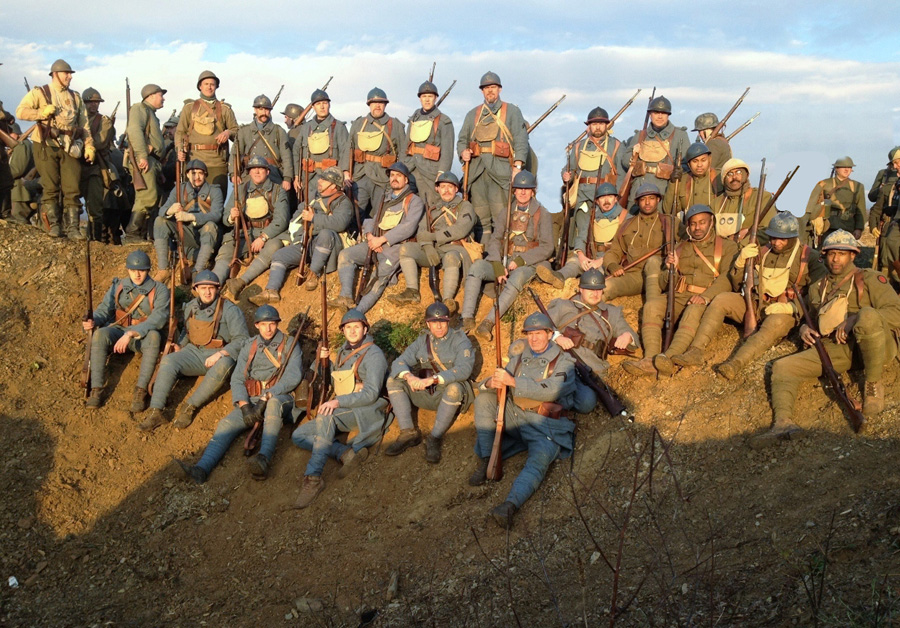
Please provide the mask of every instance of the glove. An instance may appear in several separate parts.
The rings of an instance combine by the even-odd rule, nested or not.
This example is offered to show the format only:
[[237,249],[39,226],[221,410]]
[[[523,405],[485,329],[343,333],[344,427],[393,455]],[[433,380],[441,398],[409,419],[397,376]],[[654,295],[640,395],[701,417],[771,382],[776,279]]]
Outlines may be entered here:
[[812,226],[815,235],[822,235],[825,230],[825,222],[824,217],[817,217],[812,219],[811,219],[809,224]]
[[434,246],[430,245],[425,245],[423,248],[426,257],[428,261],[431,266],[436,266],[440,265],[441,261],[441,256],[436,250]]
[[166,216],[174,216],[181,211],[182,207],[178,203],[174,203],[173,205],[168,208],[166,212]]
[[50,104],[44,106],[41,110],[41,116],[46,119],[54,115],[57,111],[57,106]]
[[96,149],[92,146],[86,146],[84,150],[84,157],[87,162],[92,163],[95,161],[96,153]]
[[416,235],[416,238],[419,243],[424,245],[425,244],[431,243],[435,241],[434,234],[430,232],[425,232]]
[[876,228],[878,227],[874,227],[870,230],[872,234],[876,239],[880,237],[881,233],[880,229]]
[[772,303],[766,307],[764,311],[766,315],[782,314],[793,315],[794,311],[793,307],[791,303]]
[[750,258],[757,257],[759,253],[759,249],[758,244],[747,244],[740,252],[740,257],[745,261]]
[[243,420],[247,428],[252,428],[260,418],[259,413],[257,410],[256,405],[251,402],[246,404],[240,408],[242,413]]
[[178,211],[175,215],[175,219],[180,222],[194,222],[195,217],[192,213],[184,211]]

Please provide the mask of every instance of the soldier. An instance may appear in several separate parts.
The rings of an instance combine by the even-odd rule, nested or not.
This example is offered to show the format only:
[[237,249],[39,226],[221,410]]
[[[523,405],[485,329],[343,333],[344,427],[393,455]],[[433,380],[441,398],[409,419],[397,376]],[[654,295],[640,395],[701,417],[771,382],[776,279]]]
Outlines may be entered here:
[[[12,190],[15,183],[15,179],[12,175],[9,162],[10,154],[14,147],[4,145],[0,145],[0,218],[5,219],[9,219],[12,207]],[[0,130],[12,137],[12,128],[15,123],[14,116],[5,112],[2,107],[2,101],[0,101]]]
[[[424,211],[424,202],[415,194],[410,186],[410,172],[404,163],[398,162],[388,167],[390,192],[384,190],[379,211],[375,217],[367,220],[363,228],[365,240],[342,250],[338,258],[338,275],[341,283],[340,294],[332,305],[339,308],[348,309],[354,308],[364,313],[371,309],[382,295],[390,280],[399,270],[400,245],[414,236]],[[354,305],[354,292],[357,267],[365,267],[370,261],[374,266],[375,282],[371,288],[362,285],[362,298]],[[380,235],[374,235],[376,227]]]
[[453,149],[455,134],[452,121],[436,107],[438,91],[434,83],[426,80],[419,88],[418,92],[421,108],[415,111],[408,120],[407,133],[408,143],[405,148],[403,161],[409,168],[416,187],[428,207],[435,207],[440,201],[435,184],[439,173],[448,172],[452,169]]
[[549,317],[535,312],[526,318],[523,328],[526,338],[511,343],[508,353],[509,361],[505,368],[497,367],[490,378],[480,383],[474,411],[476,434],[475,452],[479,462],[469,480],[469,485],[478,486],[486,482],[489,459],[495,436],[499,397],[493,391],[507,387],[501,455],[505,459],[524,451],[529,452],[524,467],[513,482],[505,501],[490,511],[490,515],[499,526],[508,529],[512,527],[514,515],[537,489],[555,458],[565,459],[573,454],[575,424],[565,415],[564,399],[573,395],[575,383],[574,360],[552,341],[553,327]]
[[[299,509],[306,508],[326,486],[321,473],[329,457],[341,462],[342,466],[337,473],[339,478],[346,478],[367,459],[370,447],[378,441],[389,426],[392,415],[386,415],[387,400],[381,396],[388,368],[385,356],[369,334],[369,325],[364,313],[351,308],[341,319],[340,328],[346,340],[330,363],[330,374],[333,384],[334,398],[320,405],[315,419],[302,424],[293,432],[292,439],[297,446],[313,452],[306,467],[299,497],[294,507]],[[357,435],[343,444],[335,438],[341,433],[348,433],[358,429]],[[320,358],[327,358],[330,354],[328,347],[321,347]]]
[[83,322],[83,328],[87,331],[94,330],[91,345],[91,391],[86,403],[87,408],[99,408],[104,404],[106,392],[107,358],[111,352],[121,354],[129,351],[141,354],[140,369],[134,391],[130,411],[136,413],[146,410],[149,384],[160,352],[161,338],[160,332],[166,324],[170,294],[167,286],[148,277],[151,264],[149,256],[144,251],[133,251],[126,258],[126,267],[129,277],[125,279],[114,278],[102,301],[93,314],[91,319]]
[[[838,230],[826,236],[822,249],[828,273],[823,279],[810,285],[807,300],[812,316],[817,320],[817,330],[803,324],[800,328],[800,337],[807,346],[814,345],[813,337],[820,337],[836,373],[848,372],[855,357],[860,357],[864,367],[864,396],[862,412],[869,419],[884,409],[883,369],[898,355],[897,333],[900,328],[900,298],[883,275],[874,270],[856,268],[854,261],[860,250],[858,242],[849,232]],[[756,437],[749,443],[754,447],[762,447],[784,440],[795,440],[803,435],[803,430],[792,420],[797,393],[802,382],[814,380],[823,374],[823,367],[814,348],[774,361],[772,371],[772,405],[774,413],[774,424],[771,430]]]
[[[307,195],[304,199],[307,204],[314,195],[311,191],[316,190],[319,177],[327,169],[337,167],[349,184],[350,174],[350,137],[345,123],[334,118],[330,112],[330,98],[324,90],[318,89],[311,94],[311,100],[314,117],[297,127],[297,139],[293,147],[293,157],[297,167],[297,173],[294,180],[294,186],[298,193],[298,198]],[[304,180],[304,171],[309,175],[308,189],[300,193]]]
[[241,173],[232,173],[233,177],[240,177],[240,182],[245,182],[252,159],[258,157],[264,160],[269,169],[269,179],[279,186],[286,192],[290,190],[295,171],[287,134],[284,129],[271,120],[272,102],[264,95],[259,95],[253,101],[254,121],[239,128],[236,141],[241,159]]
[[63,224],[67,236],[74,239],[84,239],[79,229],[81,164],[80,159],[83,153],[86,162],[93,163],[96,153],[85,107],[79,94],[69,89],[74,71],[69,64],[59,58],[51,66],[50,75],[52,79],[50,84],[33,88],[22,100],[16,110],[15,116],[21,120],[37,121],[37,127],[30,137],[37,146],[33,153],[35,164],[40,175],[43,192],[41,204],[42,217],[49,234],[53,237],[63,237]]
[[[900,281],[900,226],[897,221],[900,216],[897,211],[900,200],[900,183],[896,177],[885,177],[885,183],[879,187],[879,195],[870,213],[869,224],[872,234],[879,239],[879,246],[878,265],[881,272],[890,278]],[[892,159],[891,165],[895,172],[900,170],[900,147],[896,147],[891,155]]]
[[384,113],[389,101],[384,91],[376,87],[368,92],[366,103],[369,108],[369,114],[358,118],[352,123],[350,130],[350,149],[352,153],[353,167],[352,177],[360,211],[367,213],[376,208],[375,203],[385,192],[388,182],[387,169],[402,156],[401,152],[406,144],[405,130],[401,121]]
[[[740,159],[732,158],[722,168],[724,187],[723,193],[715,202],[716,231],[719,236],[739,242],[742,246],[747,244],[754,219],[757,202],[757,188],[752,187],[749,181],[750,167]],[[778,212],[777,208],[773,206],[765,216],[760,216],[759,227],[765,228],[771,219],[772,211]],[[763,210],[773,197],[770,192],[764,191],[762,206]],[[766,244],[767,238],[764,231],[758,236],[761,244]]]
[[199,75],[197,85],[200,97],[194,100],[186,100],[178,120],[174,140],[180,162],[195,158],[206,164],[210,183],[219,188],[222,199],[226,197],[229,163],[228,140],[237,137],[239,126],[231,106],[216,97],[216,93],[221,81],[212,71],[206,70]]
[[672,360],[678,366],[699,366],[704,362],[704,348],[720,329],[726,317],[739,323],[745,319],[746,303],[740,291],[747,262],[754,263],[756,281],[756,316],[761,325],[729,360],[718,366],[718,372],[727,379],[734,379],[743,368],[788,335],[802,315],[794,303],[794,285],[804,288],[822,278],[827,273],[817,251],[799,242],[799,222],[790,212],[778,212],[765,230],[770,242],[764,247],[749,244],[742,249],[731,272],[731,281],[734,292],[722,292],[713,299],[703,316],[690,347],[682,355],[673,355]]
[[274,455],[280,429],[285,420],[290,420],[294,404],[293,392],[302,379],[301,348],[277,328],[281,318],[277,310],[269,305],[263,305],[256,310],[253,320],[259,335],[243,345],[230,381],[233,410],[218,422],[215,432],[197,464],[192,466],[177,460],[186,475],[199,484],[205,483],[210,473],[224,456],[231,444],[242,432],[253,427],[258,420],[264,420],[259,453],[249,460],[249,470],[254,480],[265,480]]
[[418,227],[415,242],[404,242],[400,247],[400,263],[406,287],[402,293],[388,298],[395,304],[416,303],[420,302],[419,283],[419,267],[435,268],[442,267],[444,272],[440,290],[441,300],[449,309],[451,317],[457,313],[459,306],[455,299],[462,278],[467,275],[472,259],[466,247],[475,226],[476,215],[472,206],[459,195],[460,181],[452,172],[443,172],[437,177],[436,186],[439,201],[437,205],[427,207]]
[[[484,283],[494,284],[495,295],[499,291],[499,312],[501,317],[513,303],[520,292],[535,275],[537,264],[550,258],[553,252],[552,218],[548,210],[541,205],[535,197],[536,179],[530,172],[524,170],[516,174],[512,182],[514,206],[511,213],[509,239],[504,238],[504,231],[494,231],[487,249],[487,258],[478,260],[473,263],[466,280],[464,303],[462,308],[463,326],[467,332],[474,328],[478,301]],[[476,335],[487,340],[493,339],[494,313],[492,309],[476,329]],[[504,252],[503,247],[508,243],[509,248]]]
[[588,214],[602,182],[616,186],[620,177],[617,168],[617,155],[622,143],[608,133],[610,120],[607,111],[599,106],[589,112],[585,124],[588,128],[585,139],[572,147],[568,154],[568,160],[562,171],[562,179],[569,189],[569,205],[578,217],[578,212]]
[[240,353],[249,336],[244,315],[237,306],[219,295],[220,280],[212,271],[204,270],[194,276],[192,287],[196,297],[183,306],[184,329],[172,352],[162,359],[151,397],[149,414],[137,428],[143,431],[151,431],[168,421],[163,412],[167,399],[179,376],[202,376],[202,380],[197,388],[178,410],[174,427],[183,429],[190,426],[197,411],[215,397],[230,375]]
[[674,168],[674,156],[679,153],[685,155],[690,144],[685,127],[675,127],[669,119],[672,110],[670,101],[662,95],[653,99],[648,105],[649,121],[643,141],[641,131],[637,130],[634,135],[625,145],[620,154],[619,170],[628,171],[633,152],[638,155],[632,172],[631,193],[627,206],[632,207],[635,190],[645,183],[652,183],[660,190],[660,194],[664,196]]
[[[248,164],[249,180],[239,184],[236,196],[234,192],[225,205],[231,208],[224,221],[224,227],[231,230],[226,232],[215,260],[214,273],[223,280],[227,278],[236,253],[238,260],[249,250],[254,257],[240,278],[228,279],[224,286],[233,298],[237,299],[243,288],[268,269],[274,253],[282,247],[282,240],[278,237],[288,227],[289,211],[286,191],[271,179],[271,169],[264,158],[255,155]],[[239,231],[239,242],[235,242],[235,231]],[[237,207],[237,199],[241,200],[241,208]],[[237,220],[240,226],[233,230]],[[246,231],[240,224],[246,224]]]
[[135,189],[135,197],[130,220],[125,231],[124,244],[139,244],[144,241],[143,232],[149,218],[156,215],[160,199],[159,177],[161,170],[160,159],[164,149],[159,120],[156,113],[164,104],[164,95],[167,91],[154,84],[147,84],[141,90],[142,101],[133,105],[129,114],[126,132],[129,148],[134,158],[128,160],[128,170],[135,179],[135,165],[143,177],[146,187],[143,191]]
[[393,363],[387,383],[388,396],[400,428],[398,438],[385,449],[385,455],[395,456],[422,442],[421,432],[413,422],[412,406],[435,411],[434,426],[426,439],[425,460],[433,464],[440,462],[442,438],[459,415],[467,410],[474,397],[470,380],[474,366],[474,352],[470,340],[461,329],[449,329],[450,313],[446,305],[436,301],[426,308],[425,317],[427,328]]
[[35,166],[33,155],[34,151],[32,141],[28,138],[22,138],[18,123],[12,123],[10,136],[17,140],[19,144],[8,154],[8,164],[11,176],[14,181],[11,193],[11,213],[8,220],[14,223],[24,225],[31,225],[30,220],[37,207],[37,202],[41,196],[41,187]]
[[467,190],[477,216],[475,239],[484,245],[489,243],[493,231],[502,234],[505,229],[505,215],[513,169],[521,171],[529,151],[527,127],[520,110],[516,105],[501,101],[502,84],[500,78],[496,73],[490,71],[482,76],[479,86],[485,101],[467,113],[457,140],[457,152],[463,164],[465,174],[463,183]]
[[878,171],[874,181],[867,194],[869,201],[873,202],[877,202],[884,188],[888,188],[894,184],[898,177],[898,173],[897,166],[893,163],[896,156],[900,155],[900,146],[896,146],[888,152],[888,161],[886,167]]
[[284,117],[284,123],[288,131],[289,141],[292,148],[298,136],[299,127],[303,124],[303,120],[299,119],[304,108],[295,103],[289,103],[281,113]]
[[[540,279],[558,289],[562,289],[566,279],[577,277],[591,268],[602,268],[604,255],[619,229],[628,220],[628,213],[618,203],[618,192],[612,183],[605,182],[596,188],[596,197],[591,207],[577,213],[574,220],[575,230],[570,240],[570,252],[565,265],[558,271],[553,271],[549,262],[542,262],[537,265],[537,274]],[[643,195],[657,195],[658,191],[656,187],[645,183]]]
[[810,196],[804,218],[804,239],[805,243],[819,242],[830,233],[837,230],[845,230],[852,233],[857,240],[865,227],[866,219],[865,188],[861,183],[849,178],[855,165],[849,155],[835,161],[832,176],[817,183]]
[[[693,131],[698,133],[698,142],[707,146],[710,150],[710,157],[713,170],[718,170],[722,168],[726,162],[732,158],[732,151],[730,145],[723,132],[724,125],[715,137],[711,137],[712,133],[717,125],[719,124],[719,120],[716,114],[709,112],[698,115],[695,121],[695,127]],[[685,207],[689,207],[692,203]]]
[[[678,326],[666,353],[662,353],[662,328],[666,313],[667,299],[663,296],[648,299],[643,306],[641,331],[645,355],[641,360],[625,362],[623,366],[627,372],[638,376],[673,375],[675,368],[669,355],[679,355],[687,349],[693,338],[706,308],[717,295],[730,290],[729,272],[737,255],[738,247],[732,240],[720,237],[715,232],[713,210],[706,205],[695,205],[686,212],[686,219],[688,240],[680,242],[667,256],[666,265],[674,265],[677,271],[674,308],[670,324],[674,326],[678,320]],[[660,282],[663,289],[668,283],[668,275],[664,274],[665,280]]]
[[81,193],[84,198],[88,216],[88,237],[96,241],[102,240],[104,224],[104,198],[113,182],[109,180],[110,162],[110,151],[116,136],[114,121],[108,117],[99,113],[99,105],[104,101],[98,91],[90,87],[81,94],[88,117],[88,124],[97,156],[96,162],[83,164],[81,171]]
[[198,270],[206,270],[215,249],[223,212],[223,201],[219,187],[211,184],[208,180],[208,168],[200,159],[193,159],[186,164],[187,180],[181,183],[181,197],[184,204],[179,204],[177,191],[173,189],[154,222],[154,246],[157,256],[158,270],[154,278],[158,281],[164,282],[168,281],[170,271],[169,256],[172,244],[179,238],[177,223],[182,223],[183,247],[188,259],[197,259],[193,267]]
[[[333,167],[325,170],[317,180],[317,194],[312,203],[295,213],[286,230],[278,238],[286,245],[274,253],[271,263],[271,269],[266,287],[259,295],[250,298],[251,302],[258,305],[280,302],[281,298],[279,291],[284,284],[289,270],[299,266],[305,254],[310,256],[309,270],[304,286],[308,292],[316,289],[323,274],[337,270],[338,255],[343,248],[343,237],[353,217],[353,209],[350,201],[343,191],[343,176],[340,170]],[[308,244],[303,248],[304,228],[311,228]]]
[[688,176],[682,176],[677,191],[678,195],[675,199],[676,185],[670,185],[667,190],[663,205],[670,214],[679,214],[695,204],[701,204],[714,207],[716,203],[716,198],[723,193],[721,183],[717,176],[717,169],[711,166],[711,150],[707,145],[701,142],[696,142],[689,147],[684,157],[684,161],[688,166]]
[[[572,350],[599,377],[605,377],[610,365],[606,358],[609,353],[632,353],[639,344],[637,334],[626,321],[621,308],[606,303],[604,298],[605,276],[600,269],[589,269],[580,277],[579,292],[568,299],[557,298],[548,303],[547,310],[559,334],[554,334],[553,341],[564,350]],[[579,413],[585,414],[591,412],[597,405],[598,399],[594,390],[576,377],[574,395],[563,404]]]

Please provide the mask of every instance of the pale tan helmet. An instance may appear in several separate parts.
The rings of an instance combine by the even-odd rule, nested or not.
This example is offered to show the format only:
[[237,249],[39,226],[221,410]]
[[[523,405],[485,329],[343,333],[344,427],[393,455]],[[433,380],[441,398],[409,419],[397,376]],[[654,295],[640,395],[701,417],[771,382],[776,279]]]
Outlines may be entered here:
[[750,171],[750,167],[742,160],[737,158],[732,158],[724,163],[721,173],[723,177],[730,171],[738,168],[742,168],[746,170],[749,178]]

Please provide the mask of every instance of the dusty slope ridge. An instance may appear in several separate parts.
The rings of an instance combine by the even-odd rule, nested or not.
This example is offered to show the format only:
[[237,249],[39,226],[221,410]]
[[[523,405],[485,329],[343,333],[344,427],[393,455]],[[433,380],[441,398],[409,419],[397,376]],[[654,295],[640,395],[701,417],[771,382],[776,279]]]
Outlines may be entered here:
[[[615,604],[620,625],[680,625],[699,622],[741,626],[808,624],[813,613],[835,625],[869,625],[877,613],[897,612],[900,499],[897,364],[887,371],[888,408],[864,436],[854,437],[832,396],[817,385],[802,389],[798,422],[813,432],[807,440],[762,453],[746,448],[746,436],[769,426],[768,365],[760,360],[734,383],[717,378],[710,367],[730,355],[738,331],[729,326],[710,348],[708,365],[660,382],[630,379],[614,366],[610,381],[635,411],[633,426],[610,418],[601,410],[580,419],[573,475],[567,461],[556,464],[538,494],[526,505],[509,540],[484,514],[502,499],[524,460],[512,459],[500,484],[475,489],[465,483],[473,464],[471,410],[450,431],[441,465],[426,465],[419,447],[395,459],[376,454],[352,479],[336,480],[333,466],[326,468],[327,489],[306,512],[290,511],[308,454],[293,447],[284,429],[270,480],[253,483],[237,445],[203,487],[186,484],[172,468],[171,457],[196,458],[231,403],[225,392],[185,431],[165,426],[146,436],[127,411],[138,365],[132,356],[111,359],[112,398],[101,411],[86,412],[78,383],[83,346],[79,323],[84,307],[81,245],[45,239],[31,230],[0,224],[0,435],[3,451],[0,577],[17,577],[19,588],[0,587],[0,626],[185,625],[359,625],[361,616],[377,615],[371,625],[506,626],[609,623],[610,608]],[[94,303],[123,266],[125,249],[94,245]],[[317,299],[289,283],[279,310],[292,317]],[[421,311],[381,303],[370,319],[415,320]],[[171,408],[183,399],[195,382],[187,379],[173,391]],[[764,356],[770,361],[795,349],[787,340]],[[260,289],[259,281],[242,295],[241,306],[248,318],[254,307],[245,300]],[[516,327],[533,308],[522,297],[516,307]],[[494,363],[493,346],[485,346],[483,371]],[[638,300],[625,301],[636,324]],[[434,416],[423,411],[419,419],[427,428]],[[538,287],[544,300],[556,295]]]

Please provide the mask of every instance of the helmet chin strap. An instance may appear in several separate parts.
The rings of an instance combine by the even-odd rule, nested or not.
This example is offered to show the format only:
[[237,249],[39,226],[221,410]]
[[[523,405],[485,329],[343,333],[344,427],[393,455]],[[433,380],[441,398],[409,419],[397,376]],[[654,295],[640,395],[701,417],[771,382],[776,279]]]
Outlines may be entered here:
[[711,221],[710,225],[706,232],[703,236],[699,238],[695,238],[691,236],[690,230],[688,230],[687,234],[690,241],[694,242],[698,242],[706,240],[715,226],[714,221]]

